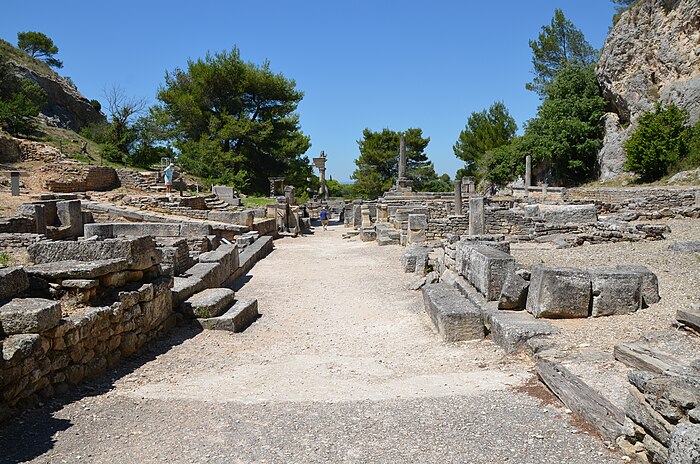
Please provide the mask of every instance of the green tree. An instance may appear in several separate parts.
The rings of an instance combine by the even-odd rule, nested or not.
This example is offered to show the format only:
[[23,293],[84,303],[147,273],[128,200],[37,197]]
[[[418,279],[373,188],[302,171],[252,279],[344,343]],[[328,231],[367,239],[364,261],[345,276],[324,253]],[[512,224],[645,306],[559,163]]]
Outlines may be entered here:
[[[363,139],[358,141],[360,156],[354,161],[358,168],[353,172],[352,177],[355,181],[354,188],[356,194],[369,199],[377,198],[393,186],[398,175],[398,163],[400,139],[401,133],[384,128],[381,132],[375,132],[368,129],[363,130]],[[424,151],[431,139],[423,137],[422,129],[416,128],[411,128],[403,132],[406,142],[407,168],[406,176],[414,182],[414,188],[420,191],[437,178],[433,165],[428,159]]]
[[688,152],[688,132],[685,126],[688,119],[688,113],[674,105],[670,105],[665,108],[658,104],[653,112],[648,112],[639,117],[637,127],[624,145],[626,156],[625,168],[636,173],[641,181],[649,182],[657,180],[666,175],[670,167],[685,157]]
[[103,155],[113,161],[120,161],[129,165],[133,146],[138,140],[139,135],[134,124],[139,115],[143,113],[147,106],[146,100],[142,98],[128,97],[121,87],[115,85],[103,91],[106,99],[110,122],[109,129],[103,150]]
[[36,126],[34,117],[38,115],[40,109],[46,101],[46,96],[43,90],[35,83],[29,79],[18,77],[13,68],[0,54],[0,126],[12,134],[29,134]]
[[41,59],[49,65],[56,68],[61,68],[64,64],[53,56],[59,52],[58,47],[54,44],[53,40],[41,32],[28,31],[26,32],[21,32],[17,34],[18,41],[17,46],[32,57]]
[[560,185],[574,185],[593,179],[597,174],[597,154],[602,145],[604,126],[602,118],[606,106],[596,79],[593,65],[584,66],[569,64],[560,70],[554,81],[546,86],[544,102],[539,106],[537,116],[526,124],[522,148],[533,155],[533,164],[549,167],[554,183]]
[[504,185],[513,180],[518,176],[524,174],[526,150],[523,144],[523,137],[516,137],[507,144],[499,146],[485,153],[481,162],[481,168],[485,174],[486,179],[497,185]]
[[249,189],[261,193],[267,191],[269,184],[268,177],[281,175],[295,179],[297,188],[306,188],[306,178],[311,172],[308,159],[302,156],[310,146],[310,139],[300,131],[299,118],[295,112],[304,94],[296,88],[295,82],[271,71],[269,61],[260,66],[242,61],[238,48],[234,48],[229,52],[207,54],[204,59],[189,60],[186,70],[177,69],[166,73],[164,86],[158,92],[159,108],[173,137],[174,146],[180,153],[178,161],[189,173],[214,181],[233,184],[241,190]]
[[502,102],[494,102],[487,111],[486,109],[479,112],[474,112],[469,116],[464,130],[462,130],[457,141],[453,147],[454,154],[465,162],[464,168],[459,171],[460,177],[467,176],[482,177],[479,172],[479,167],[481,163],[481,159],[486,152],[508,143],[514,136],[517,130],[517,125]]
[[598,57],[598,53],[585,39],[583,34],[573,23],[566,19],[561,9],[556,9],[551,24],[542,26],[542,31],[539,35],[537,40],[530,40],[529,44],[533,52],[532,59],[534,78],[531,83],[526,84],[526,88],[536,92],[541,96],[545,95],[547,86],[567,64],[583,66],[595,63]]

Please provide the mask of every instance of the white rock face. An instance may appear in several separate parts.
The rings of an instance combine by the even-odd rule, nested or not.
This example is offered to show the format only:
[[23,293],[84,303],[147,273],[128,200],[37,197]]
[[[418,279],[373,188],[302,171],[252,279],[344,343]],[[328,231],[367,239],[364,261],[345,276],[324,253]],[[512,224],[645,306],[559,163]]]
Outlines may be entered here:
[[656,102],[667,104],[672,103],[689,111],[691,124],[700,120],[700,0],[638,0],[637,4],[621,15],[606,41],[596,68],[596,75],[612,112],[606,116],[606,133],[603,147],[598,157],[601,168],[601,180],[615,178],[621,174],[625,159],[623,143],[633,131],[636,119],[642,114],[653,109]]

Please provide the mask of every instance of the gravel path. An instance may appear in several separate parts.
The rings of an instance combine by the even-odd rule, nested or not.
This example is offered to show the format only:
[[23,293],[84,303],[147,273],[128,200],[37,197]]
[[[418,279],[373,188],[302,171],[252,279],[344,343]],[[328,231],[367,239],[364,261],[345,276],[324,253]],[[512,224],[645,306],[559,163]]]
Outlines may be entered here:
[[201,332],[182,327],[112,373],[80,389],[74,396],[61,399],[29,412],[0,429],[0,462],[183,463],[281,463],[338,462],[601,463],[620,462],[620,456],[607,450],[601,442],[577,426],[573,420],[531,376],[529,359],[506,355],[489,341],[448,344],[440,342],[422,308],[421,293],[405,290],[414,277],[400,272],[399,257],[403,249],[340,239],[344,227],[333,224],[326,232],[317,227],[315,235],[276,241],[276,250],[254,268],[238,295],[258,298],[262,317],[243,333]]

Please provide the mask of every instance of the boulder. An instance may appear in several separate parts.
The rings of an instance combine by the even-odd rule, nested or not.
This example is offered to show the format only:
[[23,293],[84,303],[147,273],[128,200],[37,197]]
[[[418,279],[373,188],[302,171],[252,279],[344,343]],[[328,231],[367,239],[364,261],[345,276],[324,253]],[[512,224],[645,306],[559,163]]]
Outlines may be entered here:
[[536,265],[532,271],[526,306],[527,310],[536,317],[563,318],[582,318],[588,316],[591,296],[591,282],[589,272],[568,268],[547,268]]
[[25,270],[20,266],[14,267],[0,268],[0,300],[10,298],[28,289],[29,287],[29,280]]

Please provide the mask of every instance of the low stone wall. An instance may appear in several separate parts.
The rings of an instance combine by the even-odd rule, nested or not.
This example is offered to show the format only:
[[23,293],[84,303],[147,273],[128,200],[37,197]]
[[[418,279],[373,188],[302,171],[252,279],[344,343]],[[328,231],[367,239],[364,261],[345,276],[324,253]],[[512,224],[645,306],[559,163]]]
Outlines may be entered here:
[[652,211],[667,208],[683,208],[700,204],[700,188],[696,187],[620,187],[618,188],[572,188],[567,190],[564,200],[569,201],[581,200],[588,201],[594,201],[601,206],[603,211],[617,211],[623,209]]
[[24,251],[32,244],[49,240],[44,234],[24,233],[0,233],[0,251],[3,251],[12,253]]
[[114,168],[101,166],[69,165],[61,170],[61,178],[52,180],[46,180],[45,187],[50,191],[60,193],[80,192],[91,191],[104,191],[111,190],[120,186],[120,181]]

